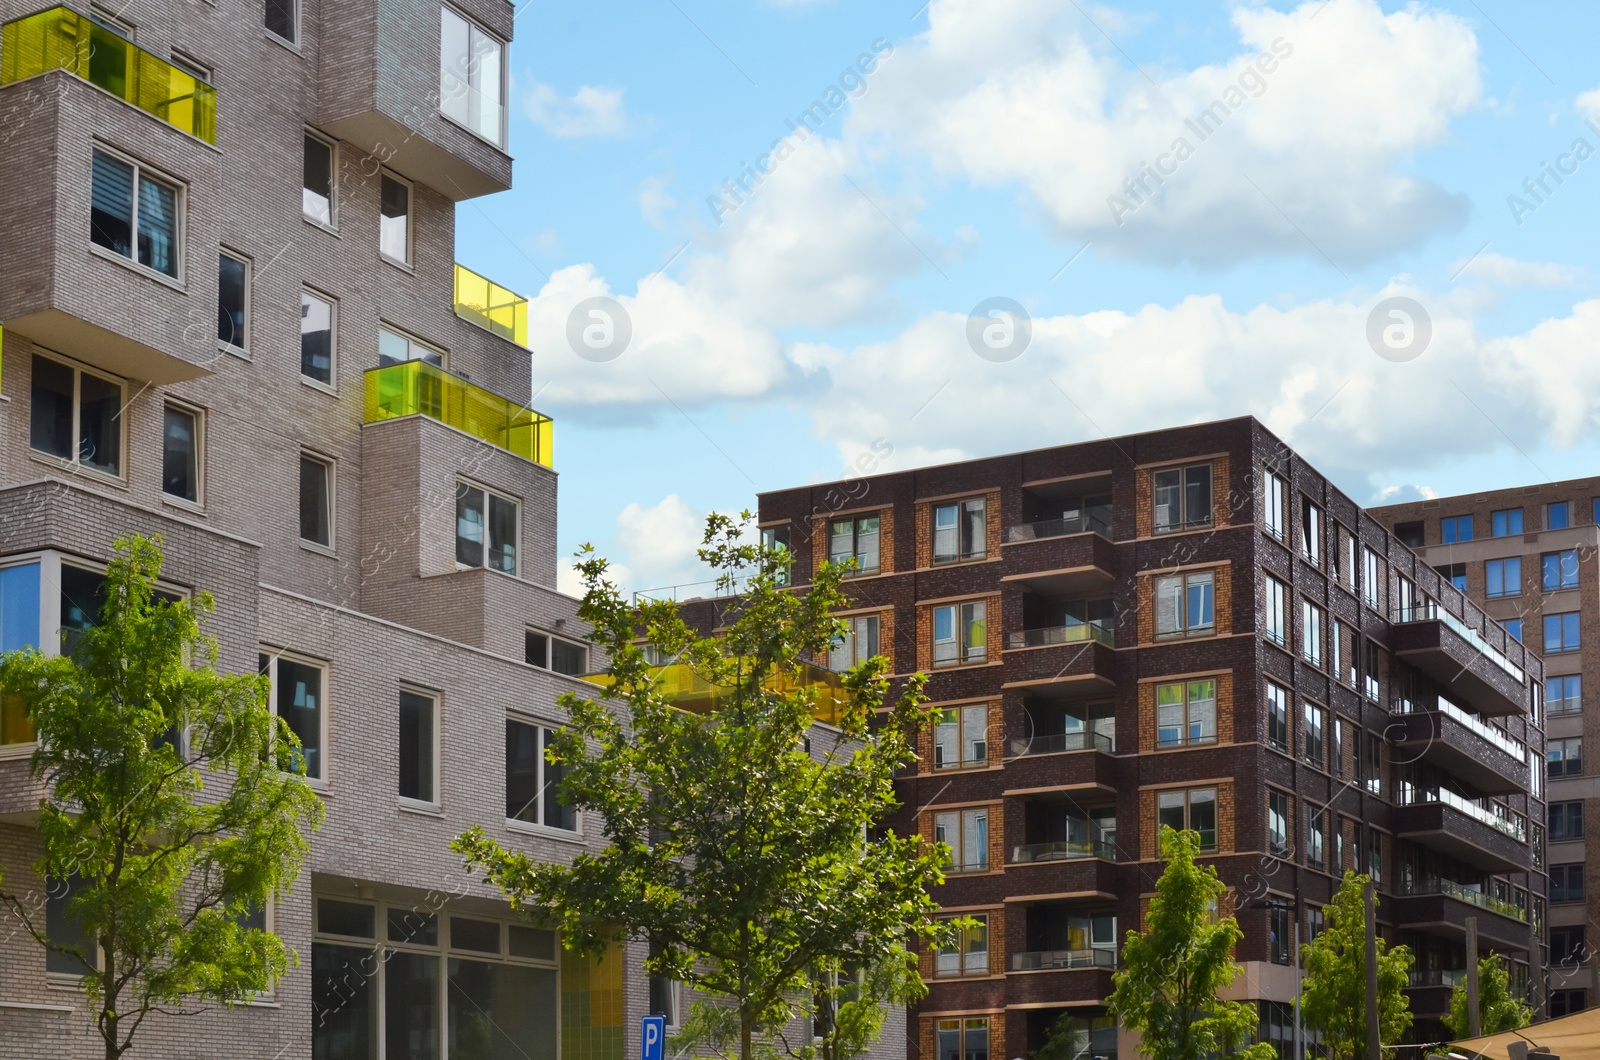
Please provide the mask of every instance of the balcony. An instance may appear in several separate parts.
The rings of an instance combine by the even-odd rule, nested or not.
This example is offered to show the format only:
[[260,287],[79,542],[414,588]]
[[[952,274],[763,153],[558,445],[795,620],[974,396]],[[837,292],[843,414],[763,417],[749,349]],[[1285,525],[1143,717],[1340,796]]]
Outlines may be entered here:
[[1015,758],[1093,750],[1109,755],[1115,753],[1114,738],[1103,733],[1080,731],[1076,732],[1013,737],[1008,741],[1006,754],[1008,758]]
[[1402,888],[1402,893],[1394,899],[1393,914],[1397,922],[1407,929],[1456,940],[1465,939],[1466,918],[1475,916],[1482,945],[1503,949],[1526,950],[1530,939],[1528,914],[1515,906],[1450,880],[1437,879],[1416,882]]
[[1529,702],[1526,671],[1486,637],[1459,618],[1430,601],[1421,606],[1398,609],[1392,617],[1391,646],[1394,655],[1424,673],[1453,694],[1477,707],[1484,714],[1500,716],[1527,713]]
[[1017,584],[1031,591],[1058,596],[1093,595],[1107,590],[1115,581],[1115,549],[1110,540],[1110,525],[1083,515],[1072,519],[1055,519],[1008,528],[1002,554],[1002,580],[1008,584]]
[[1510,811],[1498,813],[1445,789],[1401,791],[1400,804],[1394,808],[1392,819],[1398,835],[1492,873],[1527,871],[1530,856],[1526,843],[1526,823],[1523,817]]
[[528,300],[459,264],[455,265],[454,286],[454,306],[456,314],[466,320],[520,346],[527,347]]
[[1042,699],[1054,699],[1103,694],[1114,688],[1115,654],[1114,635],[1110,629],[1093,623],[1080,623],[1072,625],[1014,631],[1008,634],[1003,660],[1005,667],[1005,689],[1025,690]]
[[66,7],[55,7],[6,23],[0,30],[0,85],[6,85],[56,69],[65,70],[190,135],[214,145],[216,137],[216,93],[213,87]]
[[1113,969],[1117,967],[1117,951],[1106,947],[1083,950],[1062,950],[1023,952],[1011,954],[1011,972],[1023,972],[1093,968]]
[[1460,779],[1485,794],[1510,794],[1527,790],[1530,782],[1529,752],[1526,744],[1440,697],[1432,710],[1403,710],[1397,713],[1385,734],[1406,759],[1434,762],[1452,776]]
[[1031,864],[1044,862],[1093,859],[1116,861],[1115,843],[1104,840],[1069,841],[1035,843],[1020,845],[1013,848],[1012,864]]
[[[678,708],[692,713],[707,714],[717,711],[732,690],[728,687],[711,683],[686,662],[672,662],[650,668],[657,692]],[[811,697],[813,718],[821,722],[836,725],[848,697],[839,676],[822,666],[801,662],[794,674],[774,674],[765,687],[769,691],[782,694],[803,690]],[[602,687],[608,686],[612,680],[608,674],[585,675],[584,680]]]
[[1007,1004],[1011,1006],[1031,1007],[1043,1004],[1085,1005],[1101,1002],[1113,991],[1112,974],[1118,965],[1115,948],[1105,949],[1033,951],[1013,953],[1008,967]]
[[1114,633],[1110,629],[1090,623],[1078,623],[1073,625],[1014,631],[1008,634],[1006,646],[1008,650],[1066,644],[1076,644],[1094,641],[1111,648],[1115,647]]
[[365,372],[365,422],[369,424],[412,415],[424,415],[547,468],[552,467],[553,421],[548,417],[478,387],[424,361],[406,361]]

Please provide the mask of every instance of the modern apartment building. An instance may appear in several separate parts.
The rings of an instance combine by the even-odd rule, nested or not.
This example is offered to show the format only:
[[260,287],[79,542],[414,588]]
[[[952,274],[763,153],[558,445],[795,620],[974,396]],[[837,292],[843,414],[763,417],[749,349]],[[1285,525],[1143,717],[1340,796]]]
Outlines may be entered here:
[[[571,600],[555,593],[557,490],[549,420],[527,409],[531,372],[525,301],[454,262],[456,203],[509,187],[505,95],[514,6],[504,0],[152,0],[50,7],[0,0],[0,181],[7,205],[0,223],[0,649],[61,650],[62,634],[97,619],[99,581],[119,533],[161,534],[170,592],[211,591],[223,670],[270,674],[274,705],[304,742],[311,782],[326,800],[327,819],[295,890],[260,915],[302,959],[272,995],[247,1005],[148,1022],[134,1056],[339,1059],[524,1057],[612,1060],[628,1052],[623,1031],[649,1004],[638,953],[577,960],[462,871],[447,842],[479,823],[504,842],[559,861],[600,839],[553,795],[554,772],[539,755],[546,730],[563,722],[558,693],[593,689],[576,676],[592,668]],[[99,1056],[72,960],[49,956],[10,920],[0,935],[0,1055],[49,1059]],[[68,940],[75,936],[57,887],[32,876],[41,845],[29,822],[41,793],[27,774],[33,733],[24,715],[0,711],[0,874]]]
[[1600,904],[1594,881],[1600,881],[1600,785],[1594,768],[1585,769],[1583,746],[1600,747],[1600,714],[1593,702],[1600,685],[1600,587],[1596,557],[1600,548],[1600,477],[1399,504],[1372,513],[1429,564],[1542,658],[1545,671],[1547,730],[1547,818],[1542,832],[1549,863],[1549,963],[1546,975],[1549,1016],[1560,1016],[1594,1006],[1600,997],[1593,958]]
[[1068,1015],[1081,1057],[1133,1057],[1133,1044],[1104,1015],[1123,934],[1139,923],[1160,870],[1156,838],[1161,824],[1197,829],[1244,931],[1235,997],[1260,1002],[1263,1034],[1290,1056],[1295,945],[1318,932],[1325,903],[1347,868],[1378,879],[1382,934],[1417,950],[1415,1040],[1438,1041],[1451,987],[1466,964],[1466,921],[1475,917],[1480,948],[1508,954],[1522,983],[1544,962],[1545,868],[1541,858],[1542,669],[1539,658],[1257,421],[1246,418],[762,494],[758,514],[765,536],[793,551],[792,582],[802,590],[822,561],[855,558],[849,636],[826,661],[835,669],[881,652],[900,676],[923,670],[939,714],[915,775],[905,777],[901,827],[950,844],[956,864],[936,897],[947,914],[973,916],[981,926],[950,951],[921,955],[930,995],[910,1016],[906,1055],[914,1060],[1003,1060],[1037,1051],[1059,1018]]

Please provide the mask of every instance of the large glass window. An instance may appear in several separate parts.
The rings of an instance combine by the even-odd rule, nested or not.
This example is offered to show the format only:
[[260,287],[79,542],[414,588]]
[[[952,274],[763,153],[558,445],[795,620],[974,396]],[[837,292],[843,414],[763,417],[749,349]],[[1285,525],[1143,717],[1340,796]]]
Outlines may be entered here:
[[30,445],[36,451],[111,475],[119,475],[123,442],[125,391],[120,381],[35,353],[31,361],[32,373],[30,400]]
[[1262,506],[1263,528],[1272,536],[1282,542],[1287,537],[1288,516],[1287,498],[1288,486],[1284,478],[1270,470],[1262,469]]
[[1215,850],[1217,846],[1217,793],[1215,788],[1158,792],[1158,824],[1180,830],[1192,830],[1199,833],[1202,850]]
[[937,1060],[989,1060],[989,1018],[942,1019],[937,1022],[936,1036]]
[[941,709],[936,716],[934,735],[934,769],[972,768],[987,765],[988,729],[988,707],[982,704]]
[[1491,513],[1491,533],[1494,538],[1523,534],[1523,508],[1495,511]]
[[1273,789],[1268,789],[1268,845],[1270,854],[1280,857],[1286,857],[1289,851],[1288,824],[1290,817],[1290,799],[1286,793]]
[[1385,566],[1378,554],[1370,548],[1362,547],[1362,596],[1369,606],[1381,607],[1382,591],[1385,579]]
[[525,633],[525,662],[529,665],[545,668],[570,676],[581,676],[588,672],[587,661],[587,650],[584,645],[530,630]]
[[1582,737],[1549,740],[1546,745],[1547,767],[1547,774],[1550,778],[1583,776]]
[[198,411],[168,403],[164,408],[162,489],[167,495],[198,504],[201,498],[202,464],[201,416]]
[[438,725],[438,699],[430,694],[403,689],[399,694],[399,759],[398,794],[402,799],[432,805],[438,802],[437,753]]
[[1541,557],[1542,577],[1542,588],[1547,591],[1575,588],[1578,586],[1579,556],[1578,550],[1574,549],[1545,554]]
[[1584,839],[1583,808],[1583,801],[1569,801],[1567,802],[1553,802],[1548,805],[1547,814],[1549,829],[1549,841],[1554,842],[1580,840]]
[[297,0],[265,0],[264,9],[264,24],[266,29],[278,37],[290,43],[297,42],[298,7]]
[[513,575],[517,573],[518,506],[516,502],[472,484],[460,482],[457,489],[456,522],[456,564],[467,567],[484,567]]
[[1488,598],[1519,595],[1521,591],[1521,560],[1519,556],[1500,559],[1488,560],[1485,564],[1485,591]]
[[[335,153],[332,143],[307,132],[304,137],[303,158],[303,213],[307,219],[326,226],[334,226],[336,217],[336,181]],[[295,0],[282,0],[292,4]]]
[[974,914],[968,917],[974,925],[955,932],[955,937],[937,952],[935,964],[936,977],[978,976],[989,975],[989,967],[988,914]]
[[495,144],[502,144],[503,43],[448,8],[441,8],[441,76],[440,109],[448,117]]
[[1544,653],[1549,654],[1561,652],[1577,651],[1581,648],[1579,614],[1575,612],[1544,615]]
[[1469,515],[1441,518],[1441,542],[1446,544],[1471,541],[1474,537],[1473,517]]
[[1321,806],[1307,805],[1307,816],[1305,840],[1306,859],[1309,866],[1320,868],[1324,865],[1325,823],[1325,811]]
[[1215,572],[1209,570],[1177,575],[1164,576],[1155,578],[1155,634],[1159,638],[1210,635],[1215,632]]
[[91,204],[91,243],[175,279],[179,274],[179,211],[182,193],[176,184],[153,176],[143,166],[95,148],[93,154]]
[[98,948],[83,924],[81,910],[74,905],[85,886],[80,877],[72,876],[65,880],[49,880],[46,892],[46,937],[51,945],[46,954],[46,969],[49,973],[69,975],[84,975],[99,967]]
[[942,563],[981,558],[986,554],[986,539],[985,498],[977,498],[956,503],[935,505],[933,509],[933,563]]
[[1156,685],[1157,746],[1166,747],[1216,742],[1217,737],[1216,682],[1214,678]]
[[304,289],[301,293],[301,326],[300,330],[301,374],[305,378],[330,387],[334,384],[335,331],[335,307],[331,301]]
[[284,720],[301,744],[295,756],[296,763],[304,767],[304,776],[315,781],[326,780],[326,745],[328,722],[324,691],[326,684],[325,664],[283,656],[262,654],[260,658],[260,671],[269,677],[272,687],[272,700],[275,713]]
[[1301,646],[1303,659],[1320,669],[1323,663],[1324,611],[1320,606],[1308,600],[1303,600],[1302,615]]
[[836,640],[829,653],[829,668],[837,672],[843,672],[879,654],[880,615],[858,615],[844,619],[849,629]]
[[[792,557],[792,552],[790,548],[792,527],[788,524],[764,527],[761,530],[763,549],[770,551],[781,549]],[[775,580],[778,585],[789,585],[791,578],[791,568],[786,564],[783,568],[774,572]]]
[[[0,654],[30,647],[41,649],[41,563],[34,561],[0,567]],[[20,695],[0,696],[0,746],[31,744],[35,737],[34,729]]]
[[1286,584],[1267,574],[1264,578],[1263,615],[1263,632],[1270,640],[1279,645],[1286,645],[1288,640],[1288,590]]
[[856,573],[876,573],[880,568],[880,518],[874,515],[835,519],[830,523],[829,558],[833,564],[842,564],[852,559],[857,563]]
[[1321,566],[1323,542],[1323,514],[1321,508],[1307,498],[1302,498],[1301,547],[1303,557],[1314,566]]
[[968,872],[985,871],[989,868],[988,809],[970,809],[934,813],[934,842],[949,845],[952,853],[951,872]]
[[1572,675],[1549,677],[1546,682],[1546,697],[1547,713],[1552,716],[1574,714],[1581,712],[1582,698],[1582,676]]
[[1303,706],[1302,758],[1319,769],[1326,769],[1325,740],[1327,712],[1324,708],[1306,702]]
[[380,252],[386,257],[401,263],[411,263],[411,233],[410,229],[412,188],[409,183],[385,173],[381,178],[380,207]]
[[546,754],[552,743],[553,730],[529,723],[508,719],[506,723],[506,819],[572,832],[578,829],[577,811],[561,800],[559,789],[566,767],[549,761]]
[[248,328],[250,277],[250,266],[247,260],[224,251],[219,253],[218,340],[223,347],[241,352],[249,350]]
[[1157,533],[1195,527],[1209,526],[1213,520],[1212,504],[1212,467],[1209,463],[1155,471],[1153,478],[1154,528]]
[[444,357],[442,352],[406,335],[380,326],[378,347],[379,353],[378,367],[384,367],[408,361],[423,361],[437,367],[444,367]]
[[1549,872],[1549,899],[1550,903],[1565,902],[1581,902],[1584,897],[1584,865],[1580,863],[1551,865]]
[[986,606],[983,601],[942,606],[933,608],[933,661],[935,666],[982,662],[987,658]]
[[333,465],[329,460],[303,453],[299,465],[299,536],[303,542],[331,549],[333,542]]
[[1288,693],[1286,689],[1268,680],[1266,687],[1267,727],[1267,736],[1269,745],[1279,750],[1287,751],[1289,738],[1288,701]]
[[1571,525],[1571,504],[1567,501],[1548,503],[1545,510],[1547,530],[1565,529]]

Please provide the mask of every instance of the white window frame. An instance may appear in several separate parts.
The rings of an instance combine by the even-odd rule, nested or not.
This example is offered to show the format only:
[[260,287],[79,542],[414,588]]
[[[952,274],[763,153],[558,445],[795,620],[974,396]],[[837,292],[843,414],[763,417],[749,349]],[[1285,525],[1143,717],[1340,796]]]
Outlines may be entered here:
[[[503,151],[506,147],[509,115],[508,96],[509,74],[509,43],[489,30],[464,11],[449,4],[441,4],[439,53],[441,58],[438,113],[444,120]],[[471,34],[474,29],[496,43],[499,51],[499,81],[497,102],[499,119],[496,137],[492,139],[465,122],[445,112],[443,19],[447,14],[465,22],[468,30],[468,53],[471,54]],[[471,92],[471,69],[465,82]]]
[[[544,790],[548,783],[545,772],[549,764],[544,758],[545,734],[563,728],[561,724],[530,715],[507,711],[504,721],[534,728],[538,733],[538,794],[536,798],[539,821],[531,822],[507,816],[503,818],[508,831],[580,843],[584,841],[585,829],[585,813],[579,809],[572,808],[575,828],[570,830],[544,823]],[[507,781],[503,763],[501,770],[502,785]],[[503,792],[501,802],[506,800]]]
[[[397,775],[397,798],[400,808],[436,813],[442,807],[442,692],[402,681],[398,687],[396,698],[397,709],[400,695],[407,694],[428,700],[432,705],[432,771],[431,784],[434,798],[430,800],[422,800],[398,794],[398,770]],[[398,756],[398,738],[396,747]]]
[[[382,335],[386,333],[398,339],[404,340],[408,345],[408,355],[413,348],[439,357],[441,369],[449,371],[449,355],[448,351],[434,343],[421,339],[409,332],[380,319],[379,324],[379,366],[381,366]],[[425,357],[408,357],[404,363],[415,360],[426,361]]]
[[133,24],[97,4],[91,4],[89,10],[89,16],[90,21],[120,36],[131,43],[135,42],[136,29]]
[[268,39],[281,43],[298,53],[299,51],[304,12],[302,3],[298,0],[288,0],[293,9],[292,18],[294,34],[292,38],[284,37],[265,25],[265,16],[263,7],[263,31]]
[[[457,557],[456,543],[459,539],[459,522],[455,523],[452,535],[452,563],[455,570],[482,570],[520,579],[523,566],[523,551],[521,545],[522,517],[522,500],[503,491],[492,488],[479,481],[462,476],[457,477],[457,501],[463,486],[484,493],[484,538],[481,545],[483,553],[482,562],[476,565],[461,563]],[[490,496],[511,504],[514,511],[513,547],[515,567],[512,571],[504,571],[489,565],[490,541]],[[455,512],[452,508],[451,518],[456,520]]]
[[168,62],[183,72],[209,86],[213,84],[213,72],[210,66],[179,50],[173,49],[169,54]]
[[[414,265],[414,241],[416,213],[415,208],[415,186],[413,182],[388,169],[380,169],[379,182],[379,232],[378,249],[380,260],[408,269]],[[382,210],[382,180],[390,180],[404,187],[406,191],[406,230],[404,256],[397,259],[383,250],[382,232],[383,217]]]
[[[246,358],[250,357],[250,336],[253,312],[252,297],[253,273],[253,259],[248,256],[229,247],[223,245],[219,250],[219,258],[226,257],[244,265],[242,333],[243,345],[237,345],[217,337],[218,349]],[[219,263],[219,280],[218,303],[219,313],[221,308],[220,275],[220,260]]]
[[[123,255],[90,239],[88,246],[92,254],[127,267],[169,286],[185,288],[187,280],[187,256],[185,252],[187,231],[187,183],[171,175],[96,139],[92,144],[90,178],[91,187],[93,178],[92,161],[93,152],[100,152],[133,168],[132,189],[130,254]],[[169,187],[174,193],[173,253],[175,262],[175,273],[170,275],[138,261],[139,189],[141,178]]]
[[[329,220],[325,222],[305,211],[304,202],[305,183],[304,168],[304,142],[301,154],[302,182],[302,217],[308,223],[323,230],[335,233],[339,232],[340,205],[339,173],[340,169],[339,142],[306,125],[302,130],[305,138],[319,142],[328,148],[330,172],[329,183]],[[295,0],[298,31],[300,8],[299,0]]]
[[324,466],[328,501],[328,541],[325,545],[300,536],[299,530],[300,512],[297,502],[296,517],[297,538],[301,547],[324,555],[335,555],[337,542],[337,461],[330,456],[310,449],[300,449],[296,463],[296,495],[298,499],[299,474],[301,462],[309,459]]
[[[174,398],[168,398],[162,404],[163,419],[162,426],[161,476],[163,481],[161,492],[163,502],[194,510],[204,510],[206,502],[206,413],[203,408]],[[196,495],[193,500],[166,492],[164,484],[165,472],[165,412],[169,407],[193,418],[194,428]]]
[[[68,459],[31,447],[31,427],[33,412],[31,393],[31,367],[29,400],[30,436],[28,451],[31,457],[51,466],[75,473],[88,473],[106,480],[126,484],[128,479],[128,389],[126,380],[84,364],[66,356],[35,346],[32,352],[36,356],[59,363],[73,371],[72,416],[72,437],[75,455]],[[120,393],[120,408],[116,418],[119,434],[119,469],[114,473],[83,463],[78,454],[78,443],[82,433],[81,410],[81,381],[85,373],[116,386]]]
[[340,305],[338,299],[327,293],[303,283],[299,288],[302,298],[308,296],[329,306],[329,382],[324,382],[304,373],[303,353],[297,346],[296,351],[300,381],[305,385],[330,394],[337,394],[340,367],[339,328]]
[[282,658],[299,665],[315,668],[321,670],[321,702],[319,706],[320,777],[313,777],[308,774],[302,777],[308,785],[319,791],[327,791],[332,770],[331,741],[331,698],[332,666],[331,661],[316,658],[289,650],[263,645],[257,651],[268,658],[269,704],[273,716],[277,718],[278,664]]

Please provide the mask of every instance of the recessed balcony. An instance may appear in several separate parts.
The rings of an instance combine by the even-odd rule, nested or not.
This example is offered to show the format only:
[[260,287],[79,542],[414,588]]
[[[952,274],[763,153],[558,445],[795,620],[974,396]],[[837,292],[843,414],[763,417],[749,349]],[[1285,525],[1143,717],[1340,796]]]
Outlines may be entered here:
[[527,347],[528,299],[509,290],[458,263],[455,267],[454,286],[454,307],[457,315],[517,345]]
[[552,467],[553,422],[550,418],[475,385],[425,361],[405,361],[365,372],[365,422],[369,424],[412,415],[423,415],[545,467]]
[[67,7],[56,7],[8,22],[0,30],[0,87],[57,69],[67,71],[188,134],[214,145],[216,138],[216,92],[213,87]]

